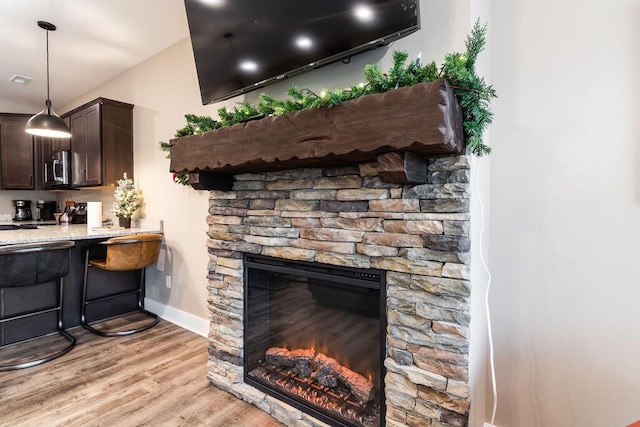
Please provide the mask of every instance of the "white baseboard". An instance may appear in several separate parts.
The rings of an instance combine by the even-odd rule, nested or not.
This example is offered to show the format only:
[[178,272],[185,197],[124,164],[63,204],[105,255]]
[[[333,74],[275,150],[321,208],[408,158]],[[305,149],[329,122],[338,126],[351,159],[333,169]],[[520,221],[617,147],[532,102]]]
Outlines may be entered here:
[[161,317],[161,318],[206,338],[208,336],[209,326],[209,320],[198,317],[183,311],[147,298],[145,298],[145,309]]

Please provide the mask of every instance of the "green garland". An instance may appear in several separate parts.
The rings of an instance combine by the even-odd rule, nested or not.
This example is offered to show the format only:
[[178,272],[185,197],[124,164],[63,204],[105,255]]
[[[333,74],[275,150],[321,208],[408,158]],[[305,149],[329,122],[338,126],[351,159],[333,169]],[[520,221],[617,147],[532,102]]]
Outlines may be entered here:
[[[309,108],[333,107],[345,101],[369,94],[381,93],[394,89],[432,81],[443,78],[449,81],[462,108],[464,130],[466,143],[473,155],[480,156],[491,153],[491,148],[484,143],[482,138],[484,131],[492,121],[493,115],[490,109],[491,99],[497,96],[493,87],[476,74],[475,67],[478,55],[484,49],[486,42],[486,26],[476,22],[465,42],[466,52],[446,54],[443,65],[438,69],[435,61],[422,65],[419,58],[406,64],[408,57],[407,52],[393,51],[393,67],[386,73],[382,72],[378,64],[367,64],[364,69],[365,83],[354,85],[349,88],[324,91],[319,95],[306,88],[291,87],[288,91],[289,99],[277,100],[263,93],[259,95],[259,104],[255,106],[246,101],[240,102],[231,111],[225,107],[218,109],[219,122],[207,116],[185,115],[188,124],[176,132],[176,137],[201,133],[233,125],[258,115],[278,115],[295,112]],[[174,174],[174,181],[185,185],[189,184],[188,174]],[[160,146],[163,151],[170,151],[170,143],[160,141]]]

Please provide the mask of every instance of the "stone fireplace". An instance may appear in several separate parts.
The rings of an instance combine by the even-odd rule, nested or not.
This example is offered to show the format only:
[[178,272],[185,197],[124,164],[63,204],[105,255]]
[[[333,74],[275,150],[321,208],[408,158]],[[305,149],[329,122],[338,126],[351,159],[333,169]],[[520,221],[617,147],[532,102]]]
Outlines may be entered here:
[[[208,226],[210,327],[208,377],[213,384],[260,408],[287,426],[358,425],[343,419],[325,419],[293,402],[255,387],[246,380],[245,359],[252,358],[252,370],[262,356],[247,352],[249,336],[256,331],[247,330],[247,261],[253,255],[267,259],[378,272],[384,276],[382,328],[380,357],[380,379],[371,379],[383,397],[378,425],[395,426],[467,426],[470,401],[468,377],[469,313],[470,284],[469,279],[470,244],[469,233],[469,163],[466,155],[427,159],[428,183],[415,185],[389,184],[380,179],[377,163],[365,163],[355,166],[312,168],[234,175],[232,191],[210,191]],[[279,351],[300,350],[300,345],[282,341],[275,346]],[[354,368],[357,375],[367,375]]]

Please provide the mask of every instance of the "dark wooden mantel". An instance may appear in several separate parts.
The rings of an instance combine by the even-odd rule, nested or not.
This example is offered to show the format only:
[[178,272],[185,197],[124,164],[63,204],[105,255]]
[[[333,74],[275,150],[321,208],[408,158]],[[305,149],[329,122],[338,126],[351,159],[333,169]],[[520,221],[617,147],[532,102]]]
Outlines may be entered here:
[[[346,165],[374,161],[384,153],[412,153],[411,159],[417,157],[434,157],[460,154],[464,152],[464,142],[461,109],[446,79],[393,90],[380,94],[369,95],[345,102],[333,108],[308,109],[293,113],[247,122],[197,135],[186,136],[171,140],[171,172],[196,173],[202,182],[229,181],[229,174],[262,172],[298,168]],[[199,188],[215,188],[210,183]]]

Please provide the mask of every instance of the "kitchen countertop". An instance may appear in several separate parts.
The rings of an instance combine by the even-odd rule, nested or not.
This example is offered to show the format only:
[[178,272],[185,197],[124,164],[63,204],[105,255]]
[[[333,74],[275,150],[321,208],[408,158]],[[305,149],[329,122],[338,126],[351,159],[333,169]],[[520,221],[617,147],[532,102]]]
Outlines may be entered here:
[[134,220],[131,228],[127,229],[116,227],[111,228],[107,227],[103,227],[96,229],[88,230],[86,224],[41,225],[36,229],[0,230],[0,245],[23,243],[31,243],[47,241],[79,240],[109,238],[126,235],[146,233],[163,233],[163,226],[162,221],[142,220]]

